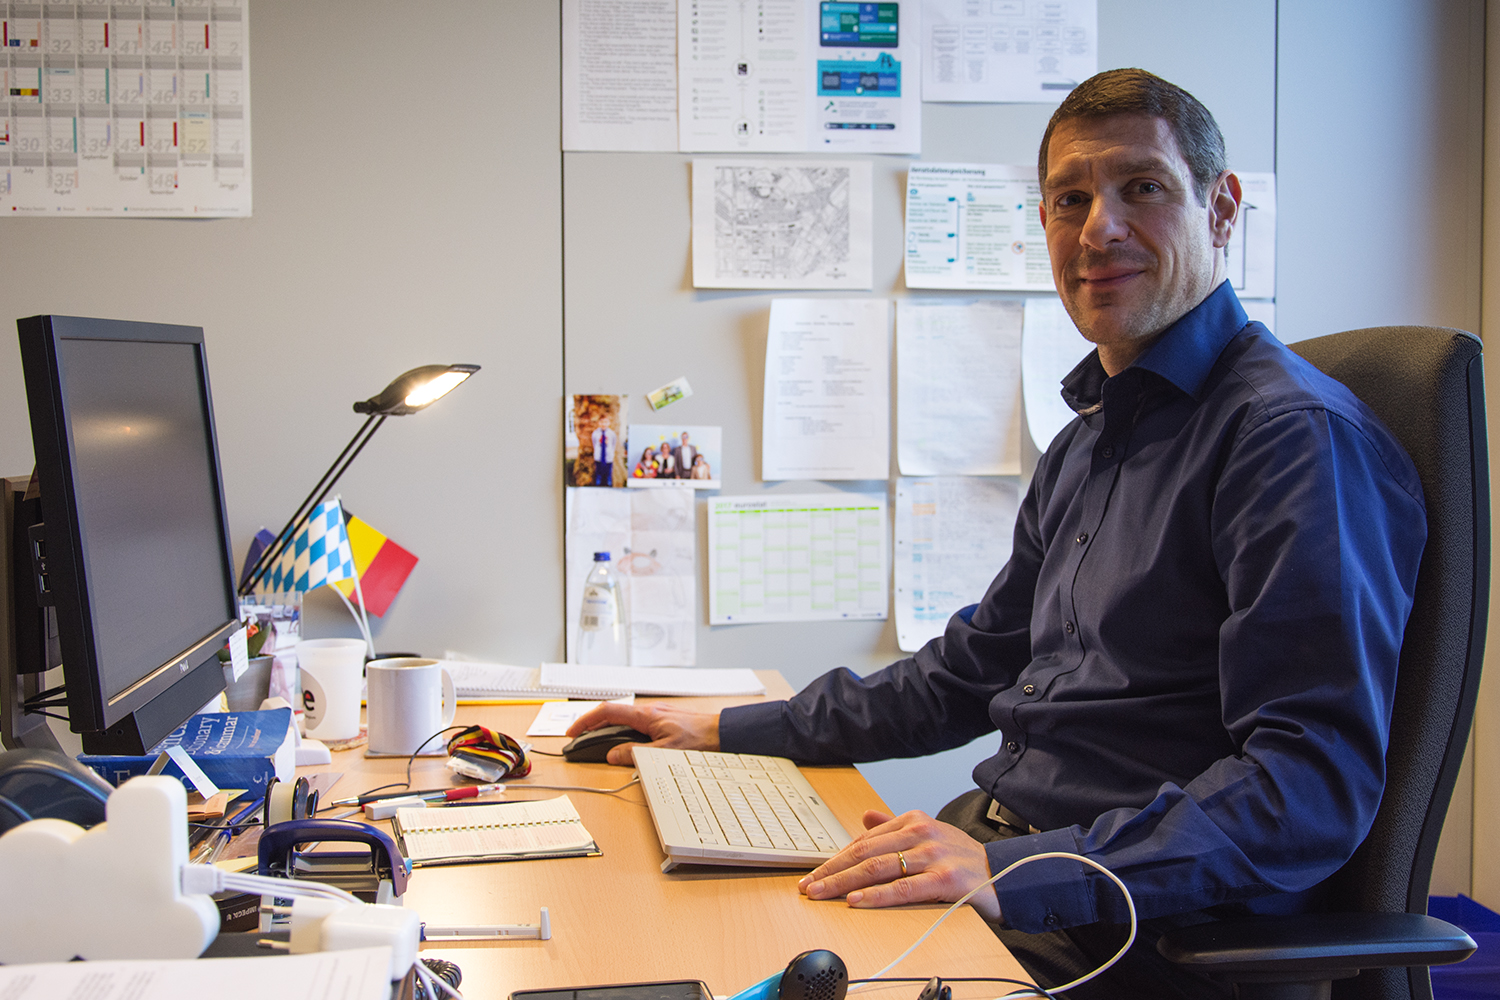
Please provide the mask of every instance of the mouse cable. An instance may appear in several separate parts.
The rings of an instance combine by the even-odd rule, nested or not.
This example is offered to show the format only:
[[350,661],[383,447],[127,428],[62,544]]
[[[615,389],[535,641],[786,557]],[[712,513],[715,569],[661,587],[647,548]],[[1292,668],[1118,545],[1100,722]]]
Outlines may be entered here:
[[633,773],[631,777],[626,783],[615,788],[601,788],[588,786],[568,785],[537,784],[521,781],[508,783],[508,788],[517,790],[526,789],[538,789],[591,792],[603,794],[613,794],[621,792],[640,782],[639,773]]
[[919,946],[955,911],[983,889],[993,884],[1019,867],[1037,861],[1049,859],[1061,859],[1078,861],[1100,871],[1120,889],[1129,913],[1129,933],[1126,941],[1114,955],[1098,968],[1068,983],[1050,988],[1049,994],[1065,992],[1096,978],[1120,961],[1136,940],[1138,922],[1134,902],[1128,889],[1120,879],[1105,866],[1089,858],[1069,852],[1045,852],[1022,858],[993,875],[957,900],[904,952],[869,979],[878,980],[911,954]]

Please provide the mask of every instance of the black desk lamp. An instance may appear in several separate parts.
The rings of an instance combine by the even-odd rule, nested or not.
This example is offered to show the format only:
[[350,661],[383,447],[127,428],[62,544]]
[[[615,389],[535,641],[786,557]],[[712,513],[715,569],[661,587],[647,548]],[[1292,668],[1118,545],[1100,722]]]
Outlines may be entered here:
[[445,395],[479,369],[478,364],[423,365],[403,373],[377,395],[352,405],[355,412],[369,416],[271,543],[264,549],[239,588],[240,595],[250,595],[293,538],[298,524],[326,498],[340,478],[387,417],[415,413]]

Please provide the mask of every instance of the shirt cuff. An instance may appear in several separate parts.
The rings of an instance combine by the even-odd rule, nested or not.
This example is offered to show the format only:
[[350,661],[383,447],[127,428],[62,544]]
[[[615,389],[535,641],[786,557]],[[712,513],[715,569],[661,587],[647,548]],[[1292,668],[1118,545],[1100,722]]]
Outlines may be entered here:
[[777,700],[722,709],[719,718],[719,745],[722,752],[779,756],[791,740],[785,722],[786,701]]
[[[1093,923],[1099,920],[1089,874],[1094,870],[1077,861],[1066,859],[1047,859],[1024,864],[994,883],[1003,921],[1010,927],[1028,933],[1040,933]],[[1015,862],[1037,854],[1053,852],[1077,853],[1078,848],[1071,830],[1061,829],[994,841],[985,845],[991,873],[1000,872]]]

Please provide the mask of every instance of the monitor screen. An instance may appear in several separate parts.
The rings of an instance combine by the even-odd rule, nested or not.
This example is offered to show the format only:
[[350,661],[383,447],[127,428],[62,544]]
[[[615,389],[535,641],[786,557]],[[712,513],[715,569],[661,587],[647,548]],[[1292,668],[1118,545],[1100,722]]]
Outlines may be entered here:
[[145,668],[156,669],[234,616],[233,598],[225,594],[217,474],[198,371],[197,345],[64,338],[58,344],[65,404],[72,433],[74,486],[103,696],[110,700],[141,679]]

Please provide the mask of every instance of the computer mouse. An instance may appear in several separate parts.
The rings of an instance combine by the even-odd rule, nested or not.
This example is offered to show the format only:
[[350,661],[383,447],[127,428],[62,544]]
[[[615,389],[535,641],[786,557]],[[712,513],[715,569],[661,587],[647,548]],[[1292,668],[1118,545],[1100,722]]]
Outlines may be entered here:
[[571,762],[607,762],[608,751],[613,747],[622,743],[651,743],[653,737],[625,725],[611,725],[588,731],[579,735],[563,747],[562,752],[565,759]]

